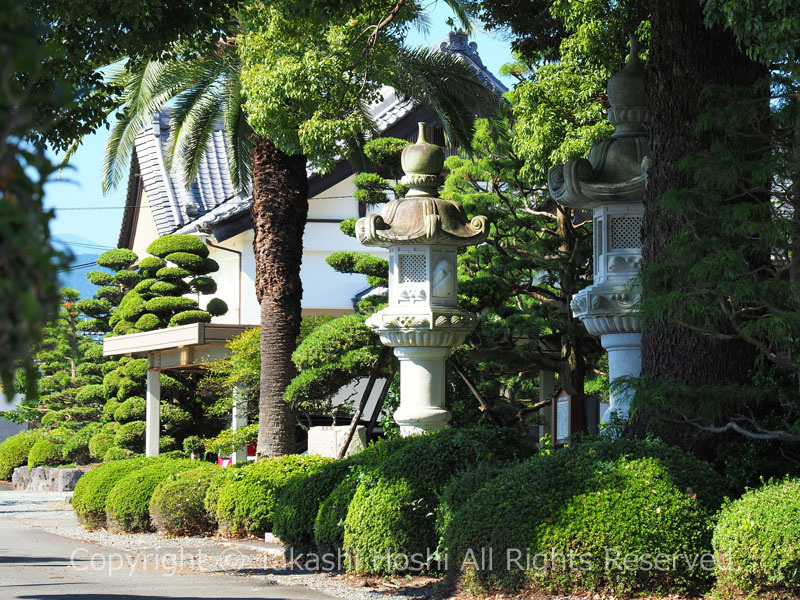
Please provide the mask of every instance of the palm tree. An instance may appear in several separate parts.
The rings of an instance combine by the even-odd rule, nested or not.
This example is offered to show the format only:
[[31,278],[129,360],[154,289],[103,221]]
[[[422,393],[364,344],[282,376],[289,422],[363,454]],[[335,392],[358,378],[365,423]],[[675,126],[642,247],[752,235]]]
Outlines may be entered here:
[[[115,82],[124,88],[122,113],[109,138],[104,165],[104,190],[121,182],[136,135],[152,114],[170,103],[172,107],[168,159],[174,167],[182,163],[188,183],[193,181],[216,121],[224,119],[232,181],[241,191],[251,188],[256,268],[256,291],[261,311],[261,374],[259,412],[258,456],[274,456],[294,451],[294,416],[282,396],[296,373],[291,358],[300,329],[302,285],[300,278],[303,235],[308,209],[307,157],[301,153],[287,154],[269,137],[255,135],[246,118],[239,77],[241,69],[235,45],[229,39],[220,42],[215,53],[188,61],[145,62],[119,76]],[[469,146],[476,102],[486,106],[497,102],[497,97],[483,86],[468,65],[453,55],[427,50],[410,50],[400,47],[388,60],[394,61],[381,84],[394,86],[398,94],[426,105],[438,116],[451,143]],[[363,104],[355,107],[366,120],[367,106]]]

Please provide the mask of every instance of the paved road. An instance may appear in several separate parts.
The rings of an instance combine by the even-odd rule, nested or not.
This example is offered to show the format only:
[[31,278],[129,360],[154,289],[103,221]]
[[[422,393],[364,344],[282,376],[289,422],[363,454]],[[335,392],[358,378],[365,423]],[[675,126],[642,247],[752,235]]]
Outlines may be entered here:
[[[238,576],[226,573],[204,573],[176,567],[177,561],[168,555],[155,557],[127,552],[59,536],[32,525],[24,519],[1,510],[0,531],[0,600],[180,600],[222,598],[234,600],[257,598],[296,600],[331,600],[331,596],[300,586],[276,585],[266,578]],[[25,509],[20,506],[16,515]]]

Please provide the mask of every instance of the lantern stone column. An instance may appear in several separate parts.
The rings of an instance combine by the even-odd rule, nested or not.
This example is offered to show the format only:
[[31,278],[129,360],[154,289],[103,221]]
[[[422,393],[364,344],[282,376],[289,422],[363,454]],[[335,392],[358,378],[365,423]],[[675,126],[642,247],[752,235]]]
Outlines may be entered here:
[[368,319],[367,324],[377,332],[383,344],[394,348],[394,353],[400,362],[400,405],[394,416],[403,436],[441,429],[452,417],[445,407],[445,364],[454,347],[462,343],[477,324],[475,314],[457,308],[457,247],[480,244],[488,233],[488,221],[483,215],[468,220],[460,204],[437,197],[445,158],[441,148],[425,141],[424,123],[420,123],[418,142],[403,149],[401,161],[405,175],[401,180],[409,189],[405,197],[388,202],[380,215],[371,215],[359,219],[356,225],[356,237],[363,245],[389,248],[389,305]]
[[589,333],[599,338],[609,357],[610,405],[602,421],[608,423],[611,414],[626,420],[629,415],[632,392],[614,385],[626,377],[639,377],[641,369],[641,330],[638,310],[641,304],[641,292],[634,280],[642,265],[641,229],[644,211],[643,200],[647,177],[648,135],[647,125],[649,118],[644,80],[645,71],[639,60],[637,40],[632,39],[630,56],[624,69],[610,78],[608,84],[609,120],[616,128],[610,139],[594,143],[587,158],[578,158],[551,169],[548,175],[548,185],[555,200],[564,205],[580,209],[591,209],[593,214],[593,285],[575,294],[571,302],[572,311],[583,323]]

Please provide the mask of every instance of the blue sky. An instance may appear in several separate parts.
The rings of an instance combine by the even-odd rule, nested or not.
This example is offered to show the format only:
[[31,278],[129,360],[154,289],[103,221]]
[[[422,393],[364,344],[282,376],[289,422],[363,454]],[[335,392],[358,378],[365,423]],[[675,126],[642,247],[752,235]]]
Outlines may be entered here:
[[[125,199],[126,186],[125,182],[104,196],[101,189],[103,151],[109,132],[103,127],[97,133],[86,138],[71,160],[71,168],[64,170],[60,180],[49,183],[46,187],[45,204],[56,210],[56,217],[51,224],[51,231],[54,237],[73,235],[90,240],[102,246],[116,247]],[[470,39],[477,43],[480,56],[488,68],[499,77],[499,68],[512,59],[509,43],[501,34],[476,31]],[[430,45],[445,39],[450,28],[446,23],[450,11],[443,2],[439,2],[431,14],[429,35],[425,36],[413,30],[408,39],[408,46]],[[509,78],[501,78],[509,88],[514,82]],[[86,249],[77,246],[72,248],[75,253],[80,253]]]

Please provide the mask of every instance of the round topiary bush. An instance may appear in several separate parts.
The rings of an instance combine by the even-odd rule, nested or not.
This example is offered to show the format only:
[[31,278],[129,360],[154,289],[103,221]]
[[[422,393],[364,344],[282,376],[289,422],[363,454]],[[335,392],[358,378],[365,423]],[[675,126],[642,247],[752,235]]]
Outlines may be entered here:
[[158,485],[170,476],[197,467],[197,461],[160,458],[134,471],[119,480],[109,493],[105,504],[107,523],[109,528],[114,531],[120,531],[131,532],[152,530],[149,515],[149,508],[152,495]]
[[241,469],[246,465],[242,463],[238,463],[225,468],[220,472],[215,475],[209,483],[204,499],[204,507],[207,513],[216,519],[219,496],[224,486],[237,477]]
[[118,307],[115,315],[122,319],[114,326],[115,332],[118,326],[125,321],[130,322],[135,322],[146,310],[146,300],[136,290],[131,290],[125,294]]
[[115,435],[112,433],[101,432],[93,434],[88,443],[88,450],[91,456],[100,461],[104,460],[106,453],[114,444]]
[[[539,455],[500,472],[471,494],[458,507],[448,506],[449,518],[442,531],[443,548],[448,554],[451,567],[466,565],[465,580],[479,586],[510,590],[608,592],[617,595],[686,593],[705,588],[711,580],[713,561],[710,549],[713,516],[724,494],[724,482],[711,466],[659,442],[603,439],[581,442],[548,455]],[[468,564],[471,550],[490,547],[502,560],[490,569]]]
[[4,440],[0,445],[0,480],[9,480],[15,468],[25,465],[28,461],[28,456],[31,449],[37,441],[41,440],[41,433],[38,429],[19,433]]
[[62,463],[60,446],[53,442],[46,439],[39,439],[32,447],[28,455],[28,466],[29,470],[39,466],[54,466]]
[[90,316],[99,316],[106,315],[111,309],[111,304],[108,300],[102,299],[86,299],[76,302],[76,308],[78,311]]
[[84,385],[76,394],[75,402],[81,406],[98,405],[98,406],[103,405],[105,401],[104,386],[99,384]]
[[203,241],[196,237],[185,234],[167,234],[153,241],[147,248],[148,253],[164,259],[168,255],[175,252],[186,252],[204,257],[208,257],[209,251]]
[[[530,450],[523,446],[516,432],[508,429],[476,427],[467,429],[447,428],[432,434],[405,438],[374,465],[361,470],[359,487],[355,490],[359,500],[354,496],[344,521],[343,547],[349,563],[349,568],[363,572],[385,573],[393,564],[375,560],[373,556],[377,551],[399,555],[424,555],[438,544],[439,536],[435,528],[435,512],[439,496],[451,477],[488,461],[504,462],[529,454]],[[371,546],[378,539],[382,540],[379,548]],[[411,510],[408,503],[413,501],[418,510]]]
[[214,316],[220,316],[226,314],[228,310],[227,304],[222,300],[218,298],[213,298],[207,303],[206,310],[207,312]]
[[142,280],[142,275],[136,271],[130,270],[119,270],[112,277],[113,283],[123,288],[132,288]]
[[190,281],[189,285],[193,291],[203,294],[214,294],[217,290],[217,284],[211,277],[205,276],[198,276]]
[[151,331],[157,329],[161,326],[161,321],[155,314],[149,313],[145,313],[136,321],[135,326],[138,329],[142,331]]
[[118,460],[111,462],[107,462],[89,471],[78,480],[75,487],[72,500],[72,506],[81,525],[88,529],[94,529],[106,526],[106,518],[105,507],[108,494],[118,481],[130,473],[148,464],[151,459],[133,459],[129,460]]
[[718,588],[734,597],[742,597],[750,594],[771,593],[781,597],[796,597],[800,592],[800,497],[800,479],[787,479],[780,481],[771,481],[759,489],[747,491],[741,498],[726,505],[721,513],[713,535],[713,544],[717,566]]
[[158,270],[166,265],[166,261],[155,256],[149,256],[140,260],[139,265],[139,272],[146,277],[153,277]]
[[136,453],[130,450],[121,448],[117,446],[111,446],[105,453],[103,457],[104,462],[123,460],[134,458],[141,457],[142,453]]
[[313,455],[289,455],[265,459],[243,468],[228,482],[220,488],[216,516],[222,534],[232,536],[259,535],[271,530],[277,496],[293,477],[314,471],[324,464],[329,463],[331,459]]
[[190,290],[187,284],[186,284],[181,280],[177,280],[173,281],[158,281],[150,286],[150,290],[154,295],[167,296],[179,296],[188,293]]
[[129,378],[143,380],[146,376],[148,368],[148,361],[146,358],[144,358],[131,360],[121,367],[121,371],[123,375]]
[[126,400],[118,406],[114,413],[114,418],[117,423],[126,423],[132,421],[142,421],[145,419],[146,407],[146,400],[141,397],[135,396]]
[[204,257],[188,252],[174,252],[167,255],[165,259],[169,262],[195,273],[202,271],[204,261]]
[[131,249],[118,248],[109,250],[103,253],[96,259],[96,263],[100,266],[115,270],[123,269],[134,263],[139,258]]
[[143,447],[145,435],[146,425],[145,421],[134,421],[121,425],[116,431],[114,439],[114,445],[124,449],[137,450]]
[[158,532],[173,535],[194,535],[212,533],[216,526],[215,516],[207,512],[204,505],[204,499],[210,485],[221,469],[210,463],[203,463],[202,466],[170,476],[159,484],[150,500],[149,511],[151,522]]
[[99,286],[107,286],[111,283],[112,279],[110,274],[106,272],[97,270],[92,270],[86,274],[86,278],[94,285]]

